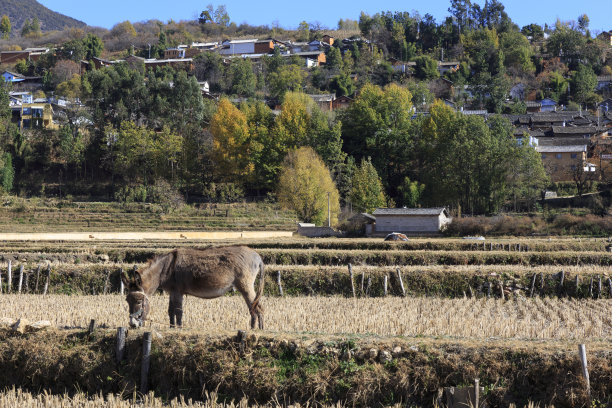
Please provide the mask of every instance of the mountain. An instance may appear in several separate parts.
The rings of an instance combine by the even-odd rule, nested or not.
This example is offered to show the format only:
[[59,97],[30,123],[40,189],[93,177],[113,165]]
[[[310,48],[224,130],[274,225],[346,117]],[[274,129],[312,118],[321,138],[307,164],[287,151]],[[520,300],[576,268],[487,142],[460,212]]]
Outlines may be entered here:
[[28,19],[32,20],[35,16],[40,20],[41,31],[61,30],[67,27],[82,27],[86,25],[85,23],[75,19],[53,11],[44,6],[35,0],[0,0],[0,16],[7,15],[10,19],[13,33],[19,32],[25,20]]

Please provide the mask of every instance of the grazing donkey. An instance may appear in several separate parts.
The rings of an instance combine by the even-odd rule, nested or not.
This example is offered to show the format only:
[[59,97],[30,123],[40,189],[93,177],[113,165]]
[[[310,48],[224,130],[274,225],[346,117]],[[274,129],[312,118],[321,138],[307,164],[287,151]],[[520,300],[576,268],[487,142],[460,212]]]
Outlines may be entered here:
[[[183,298],[185,294],[207,299],[219,297],[234,287],[243,295],[251,316],[251,329],[255,328],[256,317],[258,319],[259,329],[263,329],[263,310],[260,301],[264,288],[264,265],[260,255],[248,247],[240,246],[210,248],[205,250],[187,249],[176,249],[164,255],[159,255],[148,261],[147,265],[128,276],[125,272],[121,278],[128,291],[127,298],[130,316],[130,326],[134,328],[142,326],[150,310],[150,298],[159,287],[170,294],[169,310],[170,326],[182,326],[182,312]],[[260,278],[258,292],[255,291],[255,280],[259,272]]]

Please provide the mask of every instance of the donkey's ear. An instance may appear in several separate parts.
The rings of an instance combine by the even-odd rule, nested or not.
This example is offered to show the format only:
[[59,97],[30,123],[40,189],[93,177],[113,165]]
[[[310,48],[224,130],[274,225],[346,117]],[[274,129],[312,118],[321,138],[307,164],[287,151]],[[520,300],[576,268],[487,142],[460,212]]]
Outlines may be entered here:
[[121,280],[126,288],[129,287],[130,281],[130,279],[126,271],[121,271],[120,276]]
[[142,288],[142,280],[141,276],[139,272],[134,272],[133,276],[133,280],[134,284],[139,288]]

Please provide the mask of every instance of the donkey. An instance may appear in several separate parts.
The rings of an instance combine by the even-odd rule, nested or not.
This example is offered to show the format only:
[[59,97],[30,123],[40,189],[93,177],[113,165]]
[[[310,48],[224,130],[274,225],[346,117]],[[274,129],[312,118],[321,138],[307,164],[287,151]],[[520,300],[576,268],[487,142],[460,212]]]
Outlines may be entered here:
[[[241,293],[245,300],[251,316],[251,329],[255,328],[256,318],[259,324],[259,329],[263,329],[263,310],[260,301],[264,288],[264,264],[259,254],[245,246],[214,247],[205,250],[187,249],[176,249],[166,254],[154,257],[143,267],[129,276],[125,273],[120,277],[128,291],[127,300],[129,307],[130,326],[134,328],[142,326],[150,311],[150,298],[159,287],[170,294],[168,313],[171,327],[182,326],[183,298],[185,294],[208,299],[220,297],[234,287]],[[259,272],[260,278],[258,292],[255,291],[255,281]]]

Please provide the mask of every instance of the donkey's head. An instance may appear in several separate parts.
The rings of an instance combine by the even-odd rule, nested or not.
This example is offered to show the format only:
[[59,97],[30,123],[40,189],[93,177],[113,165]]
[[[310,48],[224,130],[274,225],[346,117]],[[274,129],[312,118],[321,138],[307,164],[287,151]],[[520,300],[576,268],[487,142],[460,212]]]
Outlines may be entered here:
[[142,284],[142,278],[139,271],[134,271],[130,274],[124,273],[121,274],[121,278],[127,290],[127,295],[126,299],[129,306],[129,323],[132,328],[142,327],[150,310],[150,304],[149,299],[144,290]]

